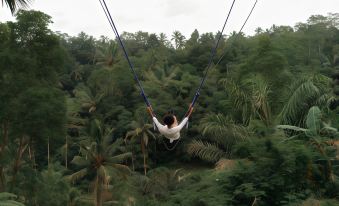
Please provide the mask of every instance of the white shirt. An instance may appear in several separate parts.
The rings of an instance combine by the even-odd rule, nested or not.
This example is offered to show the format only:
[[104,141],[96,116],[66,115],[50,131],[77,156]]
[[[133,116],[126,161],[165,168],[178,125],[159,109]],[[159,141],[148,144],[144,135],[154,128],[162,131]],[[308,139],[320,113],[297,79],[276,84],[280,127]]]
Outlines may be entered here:
[[153,120],[160,133],[170,140],[170,144],[171,143],[175,140],[176,140],[180,138],[180,133],[181,129],[185,126],[188,120],[188,117],[185,117],[179,125],[171,128],[170,127],[169,129],[167,125],[163,125],[158,121],[156,117],[153,117]]

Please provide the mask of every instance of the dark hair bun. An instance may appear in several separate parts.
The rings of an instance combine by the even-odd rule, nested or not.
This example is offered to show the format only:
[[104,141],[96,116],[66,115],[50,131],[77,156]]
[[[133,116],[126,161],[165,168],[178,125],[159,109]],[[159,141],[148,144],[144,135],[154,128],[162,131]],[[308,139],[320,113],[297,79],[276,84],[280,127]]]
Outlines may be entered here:
[[172,115],[166,115],[163,119],[164,124],[168,126],[169,128],[174,122],[174,116]]

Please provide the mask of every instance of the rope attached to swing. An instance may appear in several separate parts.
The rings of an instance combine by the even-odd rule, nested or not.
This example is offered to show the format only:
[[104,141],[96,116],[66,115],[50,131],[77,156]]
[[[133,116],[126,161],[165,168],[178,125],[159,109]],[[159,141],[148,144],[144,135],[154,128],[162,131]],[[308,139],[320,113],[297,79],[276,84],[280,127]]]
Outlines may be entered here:
[[133,62],[131,62],[125,47],[122,41],[118,31],[116,27],[112,17],[105,1],[106,0],[99,0],[99,1],[104,12],[108,21],[109,21],[111,27],[123,51],[125,57],[133,74],[134,78],[137,83],[139,87],[141,92],[141,96],[142,96],[146,106],[151,108],[151,105],[145,93],[137,74],[132,63]]
[[[190,111],[194,106],[197,100],[200,95],[200,91],[206,79],[208,72],[208,71],[211,66],[213,62],[213,59],[216,54],[216,52],[223,34],[227,23],[230,15],[232,11],[235,1],[236,0],[233,0],[232,4],[229,10],[225,21],[223,25],[222,29],[215,45],[212,49],[211,52],[211,56],[210,56],[208,64],[203,77],[202,78],[199,86],[196,91],[195,95],[191,103],[189,108],[184,117],[188,116],[188,115]],[[179,138],[173,146],[174,147],[168,147],[168,146],[163,140],[163,143],[165,147],[168,151],[171,151],[175,149],[179,142],[181,138]],[[188,127],[188,123],[187,121],[186,128]]]
[[[256,0],[251,9],[247,17],[242,26],[236,35],[233,41],[232,40],[232,44],[238,39],[242,31],[251,15],[254,9],[255,8],[258,1],[259,0]],[[226,54],[226,50],[224,50],[223,54],[221,56],[218,60],[216,64],[213,66],[216,67],[220,63]]]
[[232,10],[235,2],[235,0],[233,0],[232,4],[229,11],[218,38],[216,43],[214,47],[212,48],[211,55],[209,59],[209,61],[204,74],[202,78],[199,86],[196,91],[195,95],[191,103],[191,107],[195,107],[194,106],[197,100],[200,95],[200,91],[202,88],[207,76],[209,70],[213,62],[213,60],[216,54],[217,49],[219,45],[221,39],[223,35],[224,31],[225,28]]

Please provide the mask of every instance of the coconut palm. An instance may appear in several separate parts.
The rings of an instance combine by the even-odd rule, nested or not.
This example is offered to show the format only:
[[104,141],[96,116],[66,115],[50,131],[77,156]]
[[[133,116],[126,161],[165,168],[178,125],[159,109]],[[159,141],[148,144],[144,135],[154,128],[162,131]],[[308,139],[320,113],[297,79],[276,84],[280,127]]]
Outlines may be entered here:
[[92,113],[96,111],[97,106],[105,95],[104,93],[99,93],[95,95],[93,95],[93,94],[89,88],[82,84],[79,84],[75,90],[74,91],[75,96],[79,101],[81,104],[81,108],[87,112],[90,113]]
[[169,48],[171,47],[170,41],[168,41],[166,34],[162,33],[160,33],[159,36],[159,40],[161,44]]
[[144,85],[148,92],[149,91],[154,91],[157,89],[164,91],[164,90],[173,95],[174,95],[178,96],[183,94],[186,95],[189,93],[191,88],[192,82],[188,80],[187,81],[183,81],[179,80],[178,76],[180,76],[180,69],[179,67],[163,68],[157,67],[155,70],[149,71],[145,73],[145,76],[148,81],[145,82]]
[[149,141],[150,137],[151,138],[155,139],[156,138],[152,131],[151,130],[153,127],[153,125],[149,124],[145,124],[141,125],[140,123],[133,121],[131,124],[134,129],[126,133],[126,137],[125,140],[134,139],[136,139],[140,141],[140,145],[143,156],[143,161],[144,173],[146,176],[147,172],[147,157],[148,153],[147,149]]
[[120,163],[131,157],[131,153],[127,152],[121,153],[121,146],[122,140],[117,140],[112,143],[112,129],[108,129],[103,126],[98,120],[93,120],[91,126],[91,138],[87,138],[79,143],[80,149],[80,155],[73,158],[72,163],[76,165],[81,169],[68,177],[73,182],[74,182],[85,177],[93,177],[94,189],[94,198],[96,206],[101,206],[103,202],[102,197],[103,190],[107,189],[110,181],[114,177],[118,175],[125,175],[130,173],[129,167]]
[[22,8],[26,8],[30,5],[28,4],[33,0],[2,0],[2,3],[3,5],[5,1],[5,3],[10,9],[13,15],[18,9]]
[[76,130],[78,134],[79,132],[79,130],[83,129],[87,123],[87,120],[81,117],[79,113],[81,112],[82,108],[81,102],[78,101],[74,98],[67,97],[66,99],[67,113],[67,128],[70,130]]
[[172,39],[170,40],[174,41],[175,45],[175,49],[182,49],[184,47],[185,41],[185,36],[183,35],[178,31],[174,31],[172,35]]
[[97,44],[94,58],[97,65],[112,66],[114,62],[115,59],[114,59],[116,55],[118,50],[118,46],[116,42],[107,38],[108,37],[101,36],[101,38]]

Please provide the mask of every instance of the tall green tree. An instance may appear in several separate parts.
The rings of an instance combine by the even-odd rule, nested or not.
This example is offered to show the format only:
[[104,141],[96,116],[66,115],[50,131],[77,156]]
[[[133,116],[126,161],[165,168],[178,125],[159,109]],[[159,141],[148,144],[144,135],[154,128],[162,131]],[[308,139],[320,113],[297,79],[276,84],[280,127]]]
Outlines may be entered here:
[[143,156],[143,161],[144,173],[146,176],[147,172],[147,168],[149,167],[147,164],[148,149],[148,145],[150,141],[151,138],[156,139],[156,138],[152,131],[151,130],[153,127],[153,125],[149,124],[140,125],[140,123],[136,122],[132,122],[132,124],[133,130],[127,132],[125,140],[134,139],[138,139],[141,149]]
[[172,35],[172,36],[171,40],[174,41],[175,45],[175,49],[183,49],[185,41],[185,36],[183,35],[178,31],[174,31]]
[[120,149],[121,141],[118,140],[114,142],[112,140],[112,129],[105,128],[100,121],[95,119],[91,122],[90,131],[91,137],[85,139],[79,143],[80,147],[80,155],[73,158],[72,163],[78,166],[79,170],[73,174],[69,177],[71,181],[75,183],[78,180],[85,178],[89,178],[94,184],[93,194],[94,198],[94,202],[96,206],[101,206],[103,203],[102,195],[104,190],[108,187],[112,179],[116,178],[117,175],[129,175],[130,173],[128,166],[122,164],[126,159],[131,157],[131,153],[127,152],[120,153],[121,151]]

